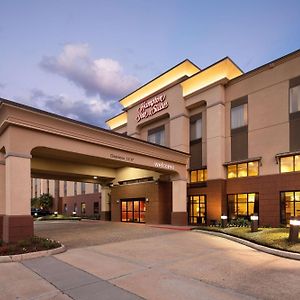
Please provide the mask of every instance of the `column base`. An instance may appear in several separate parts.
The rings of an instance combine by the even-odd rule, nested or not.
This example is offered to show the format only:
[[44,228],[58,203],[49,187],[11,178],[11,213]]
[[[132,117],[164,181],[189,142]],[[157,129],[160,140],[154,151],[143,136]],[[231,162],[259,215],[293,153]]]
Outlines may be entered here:
[[171,217],[171,224],[173,225],[180,226],[184,226],[188,225],[188,217],[187,212],[172,212]]
[[33,236],[34,234],[33,221],[33,217],[30,215],[15,215],[11,216],[5,215],[3,217],[3,241],[7,243],[11,243],[19,241]]
[[100,212],[100,220],[109,221],[111,221],[111,212],[109,211],[102,211],[104,212]]

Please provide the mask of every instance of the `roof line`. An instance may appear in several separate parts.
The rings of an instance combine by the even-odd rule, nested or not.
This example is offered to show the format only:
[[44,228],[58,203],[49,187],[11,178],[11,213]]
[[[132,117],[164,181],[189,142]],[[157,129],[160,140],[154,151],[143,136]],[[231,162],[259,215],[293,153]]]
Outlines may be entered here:
[[214,66],[227,59],[229,59],[243,74],[243,70],[228,56],[226,56],[224,57],[216,62],[215,62],[212,64],[206,67],[193,75],[186,80],[188,80],[194,77],[210,68]]
[[190,155],[189,153],[174,149],[164,146],[148,142],[148,141],[143,140],[126,135],[115,132],[111,130],[107,129],[94,125],[80,121],[76,120],[63,116],[53,113],[38,109],[31,106],[12,101],[7,99],[3,98],[0,97],[0,105],[3,103],[12,106],[17,107],[44,115],[59,119],[65,121],[79,125],[94,129],[121,137],[137,141],[138,142],[146,144],[151,145],[164,149],[186,155]]
[[159,75],[154,78],[141,86],[132,92],[120,99],[119,102],[120,102],[129,96],[133,94],[139,90],[146,86],[160,77],[164,75],[170,71],[174,69],[180,65],[185,62],[189,62],[190,63],[198,69],[200,70],[200,68],[198,66],[188,59],[185,59],[166,71]]
[[260,70],[265,68],[270,65],[273,64],[280,62],[282,60],[288,59],[289,58],[297,54],[300,54],[300,49],[298,49],[294,51],[285,55],[268,62],[264,64],[241,75],[237,77],[232,79],[227,83],[228,85],[233,83],[236,81],[243,80],[245,76],[246,77]]

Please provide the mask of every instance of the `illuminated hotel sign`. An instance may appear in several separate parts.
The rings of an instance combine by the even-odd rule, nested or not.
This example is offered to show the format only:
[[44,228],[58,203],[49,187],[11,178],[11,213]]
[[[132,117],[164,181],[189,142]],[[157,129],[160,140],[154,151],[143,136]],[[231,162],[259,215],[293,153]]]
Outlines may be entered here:
[[164,94],[163,94],[150,99],[145,101],[141,103],[140,107],[138,109],[137,113],[138,113],[136,118],[137,122],[139,122],[143,119],[145,119],[156,114],[158,112],[167,108],[169,105],[166,99],[166,95]]

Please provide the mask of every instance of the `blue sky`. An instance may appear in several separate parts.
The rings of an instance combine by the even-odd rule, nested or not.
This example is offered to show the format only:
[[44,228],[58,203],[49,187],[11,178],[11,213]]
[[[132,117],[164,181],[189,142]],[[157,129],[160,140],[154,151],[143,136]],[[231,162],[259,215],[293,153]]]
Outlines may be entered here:
[[203,68],[226,56],[230,56],[243,70],[247,71],[300,48],[300,1],[254,0],[249,1],[197,0],[117,0],[53,0],[49,1],[37,0],[0,0],[0,97],[23,103],[72,118],[104,127],[104,120],[121,111],[118,100],[135,89],[186,58]]

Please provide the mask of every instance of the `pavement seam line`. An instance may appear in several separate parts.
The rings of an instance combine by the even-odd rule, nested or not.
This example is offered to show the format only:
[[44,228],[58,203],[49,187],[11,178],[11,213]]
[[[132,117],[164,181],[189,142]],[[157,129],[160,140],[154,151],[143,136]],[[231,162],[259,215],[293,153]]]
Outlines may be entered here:
[[[83,272],[89,275],[97,278],[98,282],[102,282],[100,281],[106,282],[114,287],[122,290],[128,293],[138,297],[142,299],[146,299],[145,298],[123,288],[116,285],[117,284],[112,283],[107,280],[102,279],[93,274],[88,272],[84,270],[74,266],[67,262],[65,262],[55,257],[51,257],[54,259],[55,259],[61,263],[64,263],[72,267],[73,268]],[[94,283],[96,283],[95,281]]]

